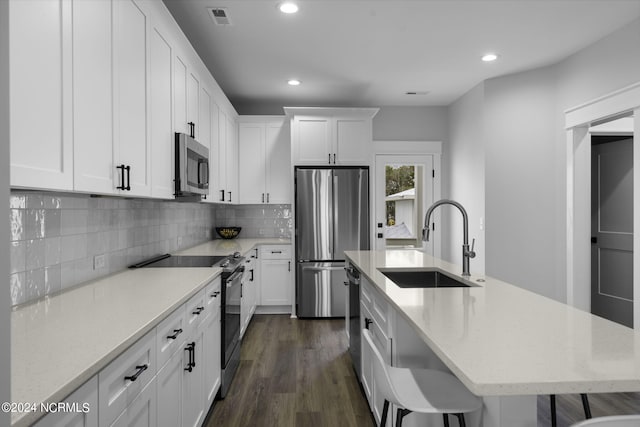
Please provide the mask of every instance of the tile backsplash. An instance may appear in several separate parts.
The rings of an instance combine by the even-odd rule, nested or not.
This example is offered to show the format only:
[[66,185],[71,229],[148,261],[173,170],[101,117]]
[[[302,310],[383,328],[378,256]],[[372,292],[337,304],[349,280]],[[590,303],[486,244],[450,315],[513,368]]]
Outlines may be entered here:
[[[128,199],[43,192],[23,192],[13,191],[9,198],[11,275],[10,280],[12,305],[20,304],[124,269],[129,265],[159,254],[176,251],[211,239],[216,221],[216,205],[139,199],[135,200]],[[94,258],[98,255],[104,255],[104,267],[94,268]]]
[[218,205],[216,212],[217,226],[237,226],[242,227],[239,237],[292,238],[293,222],[291,204],[271,205],[258,204],[260,205]]
[[[275,237],[291,238],[293,225],[291,205],[222,205],[108,197],[92,197],[87,195],[44,192],[12,191],[9,199],[11,273],[10,280],[12,304],[17,305],[126,269],[130,265],[159,254],[172,252],[218,237],[213,230],[215,226],[242,226],[240,238]],[[96,256],[103,256],[104,266],[94,265]]]

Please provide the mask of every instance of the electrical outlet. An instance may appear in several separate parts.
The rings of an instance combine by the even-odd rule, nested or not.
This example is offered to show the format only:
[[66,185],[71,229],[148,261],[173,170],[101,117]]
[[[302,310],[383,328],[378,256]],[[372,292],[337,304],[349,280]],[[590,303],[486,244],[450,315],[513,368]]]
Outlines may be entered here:
[[106,264],[106,256],[107,255],[103,254],[102,255],[98,255],[94,256],[94,264],[93,269],[96,270],[105,268]]

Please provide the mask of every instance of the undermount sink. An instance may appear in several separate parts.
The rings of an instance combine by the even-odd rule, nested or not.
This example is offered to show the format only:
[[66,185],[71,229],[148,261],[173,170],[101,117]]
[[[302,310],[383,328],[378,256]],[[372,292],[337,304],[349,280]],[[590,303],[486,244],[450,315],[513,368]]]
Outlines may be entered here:
[[401,288],[440,288],[463,287],[470,287],[471,285],[455,279],[447,275],[435,270],[429,270],[383,269],[378,270]]

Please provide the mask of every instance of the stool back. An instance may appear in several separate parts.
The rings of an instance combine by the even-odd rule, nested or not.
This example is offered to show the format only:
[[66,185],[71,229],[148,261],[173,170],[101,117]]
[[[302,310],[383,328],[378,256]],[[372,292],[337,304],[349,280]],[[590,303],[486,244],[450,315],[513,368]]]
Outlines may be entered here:
[[571,427],[640,427],[640,415],[627,415],[625,416],[611,416],[595,418],[587,420],[575,424]]

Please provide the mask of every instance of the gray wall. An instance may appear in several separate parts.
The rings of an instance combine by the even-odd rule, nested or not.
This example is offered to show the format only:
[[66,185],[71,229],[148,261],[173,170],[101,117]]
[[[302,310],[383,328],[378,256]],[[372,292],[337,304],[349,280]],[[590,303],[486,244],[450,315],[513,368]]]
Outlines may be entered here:
[[[8,2],[0,0],[0,200],[8,201],[9,195],[9,18]],[[10,402],[11,372],[10,368],[11,356],[11,341],[10,336],[11,328],[9,286],[0,286],[0,402]],[[8,244],[4,243],[0,248],[0,277],[5,277],[5,281],[9,276],[9,251]],[[6,222],[4,226],[0,226],[0,242],[9,242],[9,228]],[[0,411],[0,425],[6,426],[10,424],[10,414]]]
[[[442,194],[461,203],[465,208],[469,216],[469,239],[476,238],[475,249],[477,256],[471,261],[470,270],[473,274],[482,274],[485,270],[485,235],[479,224],[485,215],[485,147],[484,124],[484,83],[481,83],[449,107],[449,139],[443,146],[443,182],[446,186],[442,190]],[[443,240],[442,251],[443,257],[457,264],[462,264],[461,247],[463,239],[462,215],[453,207],[444,207],[438,208],[442,210],[443,230],[450,238]]]
[[[450,161],[449,179],[453,181],[461,176],[466,182],[458,185],[478,186],[473,177],[467,177],[467,164],[456,151],[473,150],[475,142],[457,137],[471,128],[478,127],[475,117],[456,114],[457,105],[474,102],[479,114],[483,115],[483,130],[485,166],[486,260],[486,273],[561,301],[566,301],[566,137],[564,126],[564,110],[629,85],[640,80],[640,20],[636,20],[628,25],[560,62],[543,68],[488,80],[484,84],[483,100],[479,103],[473,90],[468,93],[450,107],[452,144],[451,150],[445,143],[445,155],[455,154]],[[457,236],[451,234],[448,239],[452,245],[457,245]],[[449,192],[454,195],[458,187],[455,183]],[[459,142],[467,148],[455,148]]]
[[382,107],[373,119],[373,140],[437,141],[446,141],[448,132],[448,116],[446,107]]

